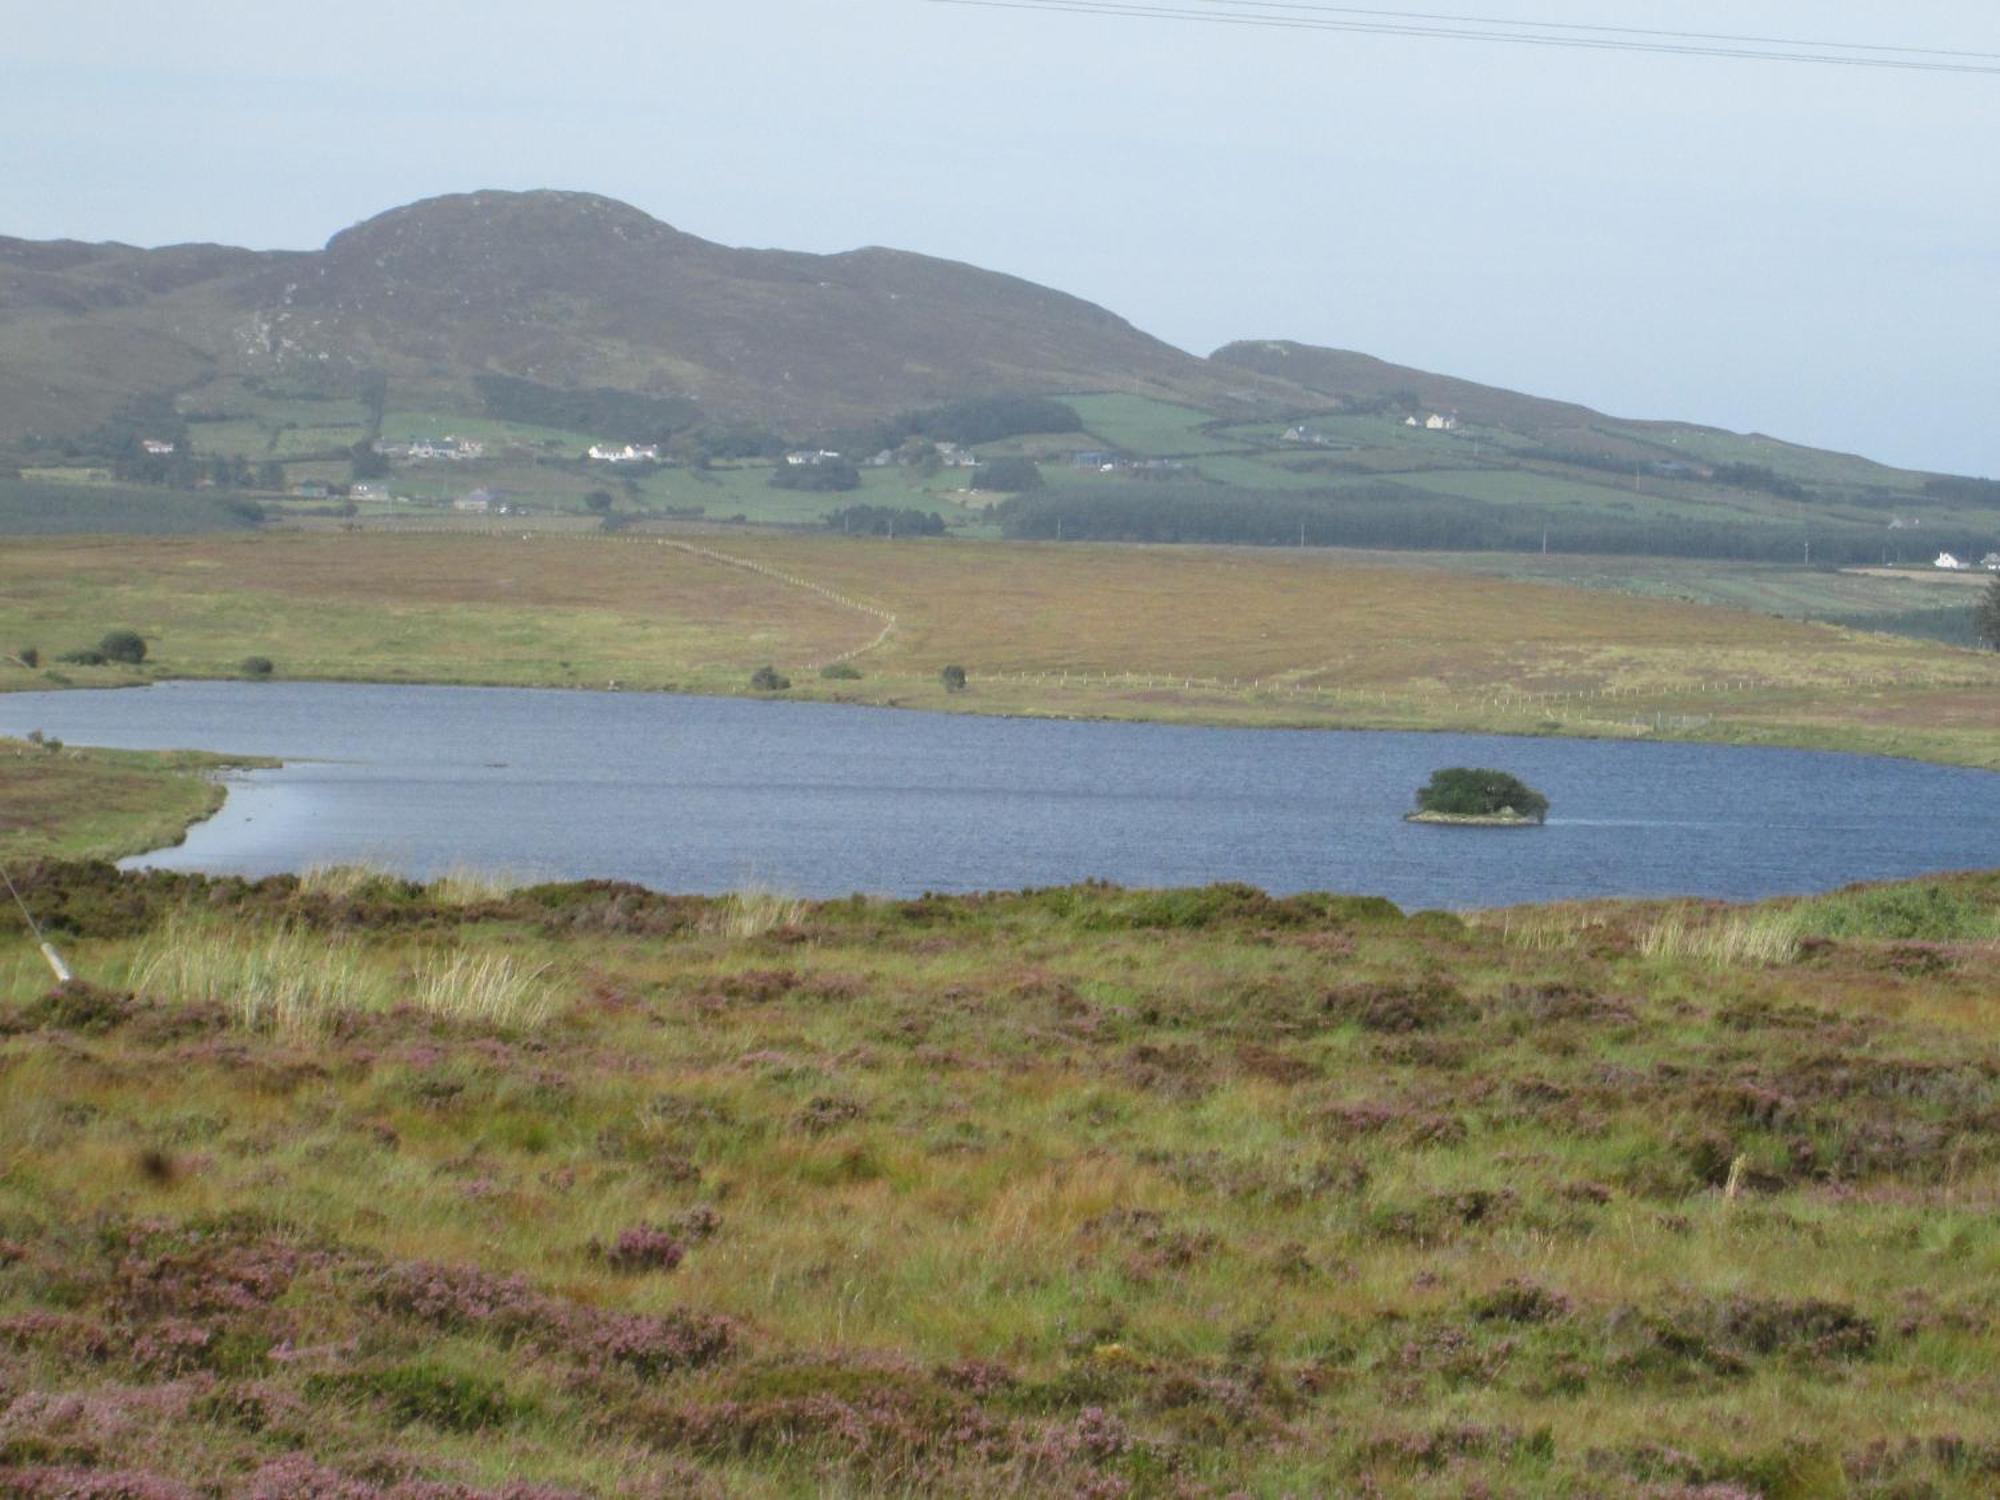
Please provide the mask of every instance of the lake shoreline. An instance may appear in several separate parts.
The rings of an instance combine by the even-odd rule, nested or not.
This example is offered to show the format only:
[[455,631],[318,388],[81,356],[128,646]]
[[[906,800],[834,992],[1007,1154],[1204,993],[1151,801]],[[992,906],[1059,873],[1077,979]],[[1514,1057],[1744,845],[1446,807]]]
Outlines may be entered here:
[[233,673],[178,672],[99,682],[22,682],[0,673],[0,701],[16,693],[96,692],[184,684],[236,682],[247,686],[309,684],[538,692],[827,705],[968,718],[1099,724],[1145,724],[1226,729],[1383,734],[1479,735],[1527,741],[1576,740],[1603,743],[1710,745],[1738,749],[1826,753],[2000,773],[2000,741],[1976,755],[1959,752],[1961,747],[1902,744],[1922,730],[1895,729],[1872,733],[1850,728],[1807,733],[1783,725],[1718,723],[1654,726],[1593,721],[1543,720],[1531,726],[1474,716],[1454,722],[1420,722],[1387,714],[1329,712],[1323,716],[1260,712],[1256,704],[1197,704],[1178,712],[1162,712],[1123,703],[1071,709],[994,702],[977,696],[994,681],[972,674],[969,690],[912,702],[914,695],[892,693],[877,697],[815,690],[816,679],[797,680],[783,693],[763,693],[725,683],[635,686],[439,675],[421,678],[363,674],[305,674],[252,680]]

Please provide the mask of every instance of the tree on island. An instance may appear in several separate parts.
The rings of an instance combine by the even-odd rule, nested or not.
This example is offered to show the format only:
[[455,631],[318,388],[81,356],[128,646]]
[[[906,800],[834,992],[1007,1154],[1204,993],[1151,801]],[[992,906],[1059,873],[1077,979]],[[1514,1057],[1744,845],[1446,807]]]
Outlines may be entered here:
[[1975,634],[1980,642],[1993,650],[2000,651],[2000,577],[1996,577],[1989,585],[1982,600],[1974,612],[1973,622]]
[[1444,816],[1487,818],[1512,814],[1522,819],[1544,823],[1549,806],[1547,798],[1507,772],[1482,768],[1447,768],[1434,772],[1429,782],[1416,793],[1418,812]]

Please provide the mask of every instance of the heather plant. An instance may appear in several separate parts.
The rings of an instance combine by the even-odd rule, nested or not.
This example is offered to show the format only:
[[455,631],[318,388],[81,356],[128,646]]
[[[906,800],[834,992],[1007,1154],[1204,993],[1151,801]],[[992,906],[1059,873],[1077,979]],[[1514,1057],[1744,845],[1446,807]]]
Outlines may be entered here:
[[[2000,1071],[1983,926],[2000,902],[1992,877],[1939,879],[1745,908],[1614,902],[1445,922],[1341,898],[1087,888],[908,901],[666,897],[608,883],[463,892],[394,879],[245,881],[45,865],[23,875],[96,989],[50,993],[25,934],[0,929],[0,1493],[520,1500],[565,1496],[1370,1494],[1986,1496],[2000,1467],[1993,1403]],[[249,1003],[272,956],[353,979],[293,1009]],[[474,961],[533,985],[510,1001],[468,1001]]]

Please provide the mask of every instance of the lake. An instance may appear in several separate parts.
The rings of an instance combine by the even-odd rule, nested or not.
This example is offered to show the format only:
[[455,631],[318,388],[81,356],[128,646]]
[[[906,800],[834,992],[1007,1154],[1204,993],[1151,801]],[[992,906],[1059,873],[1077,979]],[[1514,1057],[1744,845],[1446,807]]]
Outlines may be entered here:
[[[40,730],[73,743],[135,748],[196,748],[285,758],[283,769],[231,774],[228,807],[179,846],[131,863],[253,875],[368,860],[427,877],[458,867],[540,879],[617,878],[680,893],[760,885],[805,896],[1001,889],[1099,879],[1149,887],[1241,880],[1280,893],[1311,889],[1385,895],[1407,908],[1483,906],[1569,898],[1684,894],[1744,899],[1993,863],[2000,846],[2000,775],[1870,757],[1695,745],[1368,732],[1255,730],[959,716],[783,701],[425,686],[206,682],[116,691],[0,694],[0,734]],[[1438,766],[1503,767],[1549,794],[1554,810],[1543,829],[1465,829],[1404,824],[1414,791]]]

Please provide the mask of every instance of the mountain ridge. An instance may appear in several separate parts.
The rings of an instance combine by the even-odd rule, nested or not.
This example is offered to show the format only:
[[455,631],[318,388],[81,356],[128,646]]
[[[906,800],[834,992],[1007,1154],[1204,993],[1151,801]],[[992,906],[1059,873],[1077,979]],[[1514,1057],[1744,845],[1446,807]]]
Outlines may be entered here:
[[[608,388],[690,404],[707,419],[803,435],[967,397],[1111,392],[1153,397],[1235,419],[1401,407],[1461,415],[1608,463],[1656,461],[1675,434],[1726,430],[1667,419],[1614,418],[1586,406],[1394,364],[1372,355],[1279,339],[1230,342],[1205,357],[1174,347],[1105,307],[1018,276],[878,244],[828,254],[720,245],[599,193],[481,189],[404,203],[335,232],[320,250],[256,250],[198,241],[165,246],[0,237],[0,444],[83,434],[147,400],[190,399],[209,383],[277,378],[340,389],[379,377],[396,386],[402,405],[479,412],[478,379],[505,374],[564,389]],[[1766,439],[1793,454],[1822,451]]]

